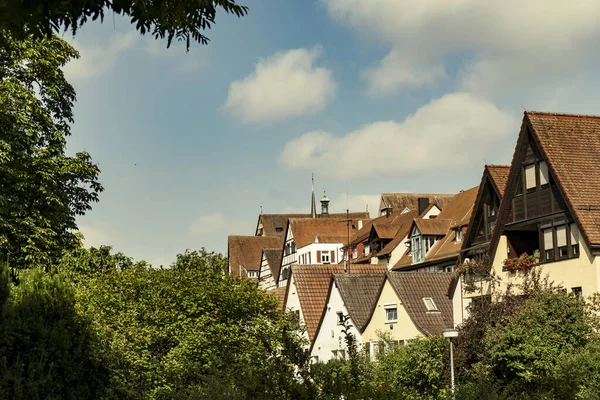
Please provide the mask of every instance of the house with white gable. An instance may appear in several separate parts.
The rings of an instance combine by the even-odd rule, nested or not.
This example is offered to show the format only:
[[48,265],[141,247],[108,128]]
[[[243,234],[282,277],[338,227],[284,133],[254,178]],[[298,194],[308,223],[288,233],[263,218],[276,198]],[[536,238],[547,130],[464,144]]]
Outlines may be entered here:
[[321,201],[322,210],[319,218],[290,218],[287,226],[281,266],[277,286],[286,287],[290,271],[290,267],[295,264],[303,265],[326,264],[337,264],[343,262],[343,248],[349,242],[349,238],[356,232],[359,221],[363,220],[362,215],[356,216],[348,213],[348,218],[328,218],[328,200],[325,195]]
[[333,358],[345,358],[348,352],[345,328],[354,337],[356,345],[360,347],[362,343],[362,333],[370,320],[378,298],[386,278],[384,273],[376,274],[335,274],[331,279],[324,312],[321,317],[314,340],[311,345],[310,351],[312,359],[319,362],[326,362]]

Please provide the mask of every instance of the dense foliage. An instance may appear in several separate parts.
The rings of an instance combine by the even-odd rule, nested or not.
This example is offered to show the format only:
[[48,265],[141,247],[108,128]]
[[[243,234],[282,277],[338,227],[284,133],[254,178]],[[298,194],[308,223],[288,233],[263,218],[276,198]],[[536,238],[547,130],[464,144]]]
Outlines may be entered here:
[[184,40],[189,49],[190,39],[206,45],[208,38],[202,33],[215,23],[217,8],[240,17],[248,13],[248,7],[236,4],[236,0],[90,0],[83,1],[73,0],[31,0],[27,1],[11,0],[0,0],[0,29],[8,31],[21,39],[32,33],[36,37],[45,36],[49,37],[53,31],[58,33],[61,28],[71,29],[73,35],[89,19],[94,20],[98,19],[103,20],[105,12],[120,14],[130,17],[131,22],[141,34],[150,33],[156,38],[166,38],[169,47],[173,39]]
[[64,250],[75,248],[78,244],[76,216],[84,214],[98,198],[103,188],[98,182],[99,170],[87,152],[79,152],[72,157],[65,155],[66,139],[70,134],[70,125],[73,121],[72,107],[75,100],[75,92],[72,86],[67,82],[61,69],[70,59],[78,57],[77,52],[61,38],[53,37],[39,41],[13,39],[8,33],[0,32],[0,133],[0,231],[0,249],[4,256],[10,259],[11,266],[20,268],[35,265],[48,265],[57,261]]

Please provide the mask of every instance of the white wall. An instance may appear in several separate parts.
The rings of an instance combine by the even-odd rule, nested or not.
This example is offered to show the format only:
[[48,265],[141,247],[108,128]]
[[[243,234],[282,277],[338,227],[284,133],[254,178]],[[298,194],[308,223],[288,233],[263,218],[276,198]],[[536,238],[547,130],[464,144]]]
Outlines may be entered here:
[[336,264],[343,260],[343,254],[342,247],[345,246],[341,243],[312,243],[297,250],[298,258],[297,257],[298,263],[301,263],[301,256],[306,254],[307,258],[310,252],[311,264],[321,264],[321,260],[317,258],[317,251],[325,251],[329,252],[333,250],[336,256],[335,260],[331,260],[330,263]]
[[[289,290],[287,291],[287,295],[285,303],[286,311],[298,311],[299,315],[300,323],[305,327],[305,322],[295,284],[293,274],[288,282],[289,286]],[[305,331],[303,336],[308,340],[308,333]]]
[[453,310],[453,323],[455,328],[459,325],[468,317],[468,313],[467,308],[471,302],[471,298],[465,298],[463,294],[464,290],[463,288],[462,277],[460,277],[457,284],[452,300]]
[[[338,317],[337,313],[341,312],[344,316],[349,315],[338,289],[334,285],[330,295],[321,327],[317,333],[311,353],[311,357],[318,357],[318,362],[326,362],[335,357],[333,350],[344,350],[347,358],[348,352],[342,325],[338,325]],[[350,318],[347,322],[351,325],[350,331],[356,339],[356,344],[359,351],[362,344],[362,338],[360,333]]]
[[430,219],[433,215],[434,217],[438,215],[442,211],[435,205],[431,207],[431,209],[421,218],[426,219]]
[[274,278],[272,275],[271,269],[263,251],[260,273],[258,284],[258,287],[265,290],[272,290],[276,288],[276,283]]

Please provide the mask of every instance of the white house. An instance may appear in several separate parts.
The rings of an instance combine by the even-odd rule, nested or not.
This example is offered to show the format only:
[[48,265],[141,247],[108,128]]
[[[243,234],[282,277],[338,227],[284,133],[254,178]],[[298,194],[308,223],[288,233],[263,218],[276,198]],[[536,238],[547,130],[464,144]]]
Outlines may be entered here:
[[369,321],[385,280],[385,273],[377,274],[337,274],[332,277],[330,284],[325,308],[320,321],[315,338],[310,349],[312,359],[321,362],[326,362],[333,358],[345,358],[348,352],[345,327],[348,326],[348,332],[354,336],[357,348],[362,347],[362,333]]

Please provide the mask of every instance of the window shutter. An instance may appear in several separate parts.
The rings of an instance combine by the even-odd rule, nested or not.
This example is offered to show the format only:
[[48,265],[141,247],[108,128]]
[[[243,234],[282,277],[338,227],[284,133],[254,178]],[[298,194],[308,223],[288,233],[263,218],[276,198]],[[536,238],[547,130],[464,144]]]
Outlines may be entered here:
[[544,248],[545,250],[549,250],[553,249],[554,245],[553,244],[553,232],[552,228],[548,228],[543,230],[544,242]]
[[547,162],[542,161],[539,163],[540,171],[540,185],[544,185],[549,183],[549,176],[548,167],[546,163]]
[[321,251],[317,251],[317,258],[316,263],[320,263],[322,262],[321,257]]
[[578,244],[579,242],[579,234],[578,227],[575,223],[571,223],[573,224],[570,224],[571,230],[571,244],[574,245]]
[[557,247],[562,247],[567,245],[566,227],[565,225],[561,225],[556,227],[557,239]]
[[536,187],[535,168],[535,164],[531,164],[526,166],[525,167],[525,172],[526,188],[529,189],[534,188]]
[[330,261],[333,265],[335,262],[335,251],[331,250],[333,251],[330,251]]

